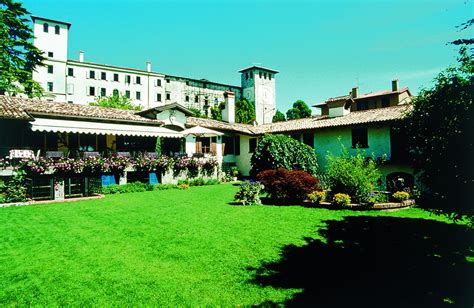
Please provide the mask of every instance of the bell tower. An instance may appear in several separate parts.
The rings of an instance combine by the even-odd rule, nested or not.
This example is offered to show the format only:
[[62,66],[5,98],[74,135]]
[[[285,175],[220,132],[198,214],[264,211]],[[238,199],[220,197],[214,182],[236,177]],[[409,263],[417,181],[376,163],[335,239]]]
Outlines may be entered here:
[[275,75],[279,72],[275,70],[257,66],[251,66],[253,67],[246,68],[240,71],[241,75],[242,97],[255,104],[256,118],[257,124],[259,125],[272,123],[272,118],[276,111],[276,102],[275,79]]

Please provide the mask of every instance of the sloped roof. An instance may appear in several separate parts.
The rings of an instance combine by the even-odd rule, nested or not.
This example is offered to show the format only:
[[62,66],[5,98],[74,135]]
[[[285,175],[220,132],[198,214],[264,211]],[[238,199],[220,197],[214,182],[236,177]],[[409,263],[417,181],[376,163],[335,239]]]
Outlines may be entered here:
[[408,87],[404,87],[396,91],[389,90],[385,90],[374,92],[367,93],[359,95],[358,97],[354,98],[349,94],[350,95],[345,95],[329,98],[326,101],[312,105],[312,107],[320,107],[324,105],[329,104],[333,102],[351,99],[351,98],[356,101],[356,100],[360,100],[370,98],[381,96],[396,94],[400,94],[406,92],[408,92],[410,96],[412,96]]
[[221,130],[228,131],[232,131],[250,135],[256,134],[254,132],[258,127],[253,125],[237,123],[230,123],[206,118],[188,117],[187,120],[186,126],[192,127],[193,126],[200,126],[208,128]]
[[189,116],[194,114],[193,112],[184,106],[176,102],[175,103],[171,103],[160,106],[155,107],[137,112],[135,113],[139,115],[145,116],[149,114],[155,114],[161,112],[165,110],[174,109],[178,110]]
[[343,126],[390,121],[401,119],[405,113],[412,105],[399,105],[396,106],[359,111],[352,112],[347,115],[333,118],[323,117],[299,119],[263,125],[258,127],[260,134],[267,133],[287,132],[296,131],[318,129]]
[[330,118],[326,116],[300,119],[279,122],[257,126],[246,124],[234,123],[230,123],[204,118],[188,118],[187,126],[201,126],[213,129],[217,129],[237,132],[252,135],[258,135],[268,133],[279,133],[297,131],[320,129],[343,126],[391,121],[398,120],[402,118],[406,111],[410,109],[412,105],[399,105],[396,106],[352,112],[345,116]]
[[106,120],[110,121],[158,125],[163,123],[159,121],[142,117],[132,110],[125,110],[85,105],[45,101],[41,100],[7,96],[0,96],[0,118],[17,119],[32,120],[35,114],[48,115],[64,118],[84,118],[92,120]]

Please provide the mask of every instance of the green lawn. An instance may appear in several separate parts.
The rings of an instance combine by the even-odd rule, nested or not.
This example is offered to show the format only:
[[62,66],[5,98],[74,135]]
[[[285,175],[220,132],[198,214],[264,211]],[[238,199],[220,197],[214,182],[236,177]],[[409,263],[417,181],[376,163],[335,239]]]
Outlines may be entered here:
[[[446,267],[446,275],[449,275],[452,258],[457,258],[457,270],[471,273],[470,244],[446,240],[442,234],[464,232],[466,237],[471,235],[463,227],[448,223],[444,219],[415,208],[391,212],[368,212],[334,211],[296,206],[236,206],[231,204],[236,187],[227,184],[193,188],[187,190],[168,190],[108,196],[104,199],[23,207],[0,208],[0,305],[51,304],[158,304],[171,306],[220,305],[229,306],[276,303],[330,303],[332,298],[342,305],[332,284],[339,285],[339,294],[346,294],[349,288],[341,282],[355,275],[364,275],[365,282],[380,278],[380,274],[366,276],[367,270],[359,269],[353,274],[355,268],[372,264],[378,269],[380,257],[386,258],[388,267],[397,268],[399,260],[410,263],[410,259],[402,256],[414,255],[413,267],[425,271]],[[419,301],[425,303],[428,296],[434,303],[466,301],[465,294],[432,286],[427,276]],[[427,252],[444,255],[430,257]],[[364,289],[360,288],[357,294],[364,296]],[[420,268],[419,262],[429,264]],[[351,297],[352,304],[358,299]]]

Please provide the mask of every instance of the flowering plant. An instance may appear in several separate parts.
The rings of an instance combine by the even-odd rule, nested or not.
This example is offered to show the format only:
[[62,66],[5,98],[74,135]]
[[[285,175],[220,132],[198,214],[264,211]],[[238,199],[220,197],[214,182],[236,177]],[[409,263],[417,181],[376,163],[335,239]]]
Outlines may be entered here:
[[392,196],[393,198],[399,202],[402,202],[408,200],[410,196],[408,192],[402,191],[396,191]]
[[171,158],[167,156],[164,155],[159,157],[156,160],[156,170],[160,172],[164,172],[168,170],[173,168],[174,162],[175,161]]
[[110,172],[110,164],[103,158],[99,156],[94,156],[96,157],[89,157],[83,160],[84,164],[83,173],[88,174],[99,174],[106,173]]
[[202,170],[204,173],[205,174],[209,176],[213,174],[215,169],[218,165],[218,162],[216,158],[211,157],[204,160],[202,164]]
[[156,168],[157,161],[155,159],[145,155],[139,155],[134,161],[134,165],[136,170],[138,171],[147,172],[154,171]]
[[50,160],[41,157],[37,160],[25,158],[20,161],[18,166],[17,169],[23,171],[28,175],[40,175],[45,173],[49,167],[50,161]]
[[260,195],[261,192],[264,187],[260,182],[256,181],[244,181],[240,186],[240,190],[235,194],[234,199],[240,202],[244,205],[250,205],[254,204],[259,205],[261,204]]
[[312,203],[316,203],[318,204],[323,201],[324,201],[326,197],[326,193],[324,191],[320,190],[316,190],[309,194],[308,193],[308,198],[310,199]]
[[337,206],[346,206],[350,204],[351,200],[350,196],[346,194],[340,193],[338,193],[334,195],[332,203]]
[[188,169],[189,162],[190,158],[189,158],[185,156],[181,157],[175,158],[173,166],[173,170],[175,174],[176,175],[177,175],[181,172]]
[[127,157],[117,155],[109,158],[106,161],[108,165],[110,172],[117,174],[123,175],[124,174],[124,170],[131,164],[131,160]]

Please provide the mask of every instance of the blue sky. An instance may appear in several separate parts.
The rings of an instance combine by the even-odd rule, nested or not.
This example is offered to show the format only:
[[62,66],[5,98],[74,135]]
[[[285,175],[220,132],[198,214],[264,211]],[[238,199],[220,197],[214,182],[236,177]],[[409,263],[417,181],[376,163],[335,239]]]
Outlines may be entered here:
[[389,89],[391,79],[398,78],[401,86],[408,86],[414,94],[431,84],[433,77],[442,69],[455,63],[458,49],[445,43],[460,37],[473,37],[473,27],[460,33],[455,27],[473,17],[473,0],[427,1],[360,1],[242,0],[199,1],[105,0],[24,0],[24,5],[33,15],[70,22],[69,59],[77,59],[79,50],[84,50],[86,61],[145,69],[145,61],[152,61],[152,70],[167,74],[197,78],[236,85],[240,85],[239,69],[255,64],[279,70],[277,77],[277,108],[285,112],[299,98],[312,105],[329,97],[348,93],[352,87],[358,85],[361,93]]

